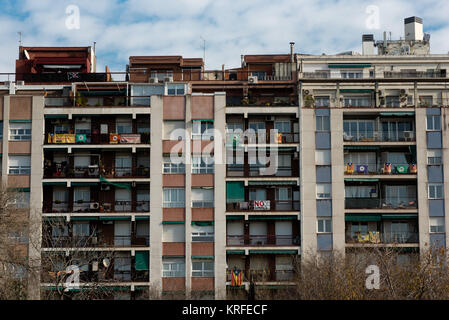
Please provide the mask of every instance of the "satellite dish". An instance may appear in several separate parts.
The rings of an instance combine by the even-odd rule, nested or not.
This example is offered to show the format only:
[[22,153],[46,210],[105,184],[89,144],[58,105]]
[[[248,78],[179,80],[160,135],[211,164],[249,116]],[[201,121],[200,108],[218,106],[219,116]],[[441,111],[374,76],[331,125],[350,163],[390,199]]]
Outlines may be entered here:
[[104,258],[103,260],[103,264],[107,269],[110,265],[110,260],[108,258]]

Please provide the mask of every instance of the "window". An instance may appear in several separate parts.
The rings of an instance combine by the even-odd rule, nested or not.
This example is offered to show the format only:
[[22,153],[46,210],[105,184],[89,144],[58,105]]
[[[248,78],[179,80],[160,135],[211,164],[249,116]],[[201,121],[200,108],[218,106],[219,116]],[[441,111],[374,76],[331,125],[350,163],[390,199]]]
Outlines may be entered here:
[[343,124],[344,134],[344,139],[350,141],[354,140],[355,141],[366,138],[369,139],[373,138],[374,134],[374,121],[370,120],[345,120]]
[[428,199],[443,199],[443,184],[429,184],[428,187]]
[[185,138],[185,122],[183,121],[164,121],[163,125],[164,133],[163,139],[166,140],[184,140]]
[[185,192],[184,188],[164,188],[163,191],[163,207],[166,208],[184,208],[185,206]]
[[68,123],[64,123],[60,124],[55,124],[54,129],[54,133],[57,134],[66,134],[70,132],[71,130],[71,125]]
[[131,102],[132,100],[131,105],[136,106],[148,106],[150,105],[151,97],[152,94],[158,94],[162,95],[164,93],[162,92],[155,93],[155,88],[157,87],[153,86],[137,85],[132,85],[131,90],[132,97]]
[[371,100],[369,96],[354,96],[352,97],[344,97],[344,106],[347,107],[352,107],[350,106],[359,107],[370,107],[371,105]]
[[[349,163],[355,164],[354,165],[354,169],[358,165],[363,165],[368,166],[368,168],[369,172],[373,172],[377,171],[377,167],[376,154],[375,152],[350,152],[352,153],[345,154],[344,157],[344,161],[345,165]],[[397,164],[404,164],[404,162],[400,162]]]
[[331,233],[332,231],[332,222],[331,218],[319,218],[317,221],[317,229],[318,233]]
[[290,133],[291,131],[291,125],[290,121],[275,121],[274,124],[274,129],[278,131],[280,133]]
[[428,150],[427,153],[427,164],[430,165],[441,165],[442,163],[442,151],[439,149],[434,149],[432,150]]
[[81,223],[74,223],[73,226],[73,236],[76,237],[88,237],[90,234],[90,227],[89,222],[83,222]]
[[214,227],[213,225],[209,226],[204,226],[192,225],[192,242],[213,242],[214,240]]
[[399,96],[387,96],[386,99],[386,106],[389,107],[400,107],[400,100]]
[[172,223],[168,224],[163,224],[162,227],[163,233],[162,238],[162,242],[178,243],[182,243],[186,241],[185,234],[185,227],[184,223]]
[[173,163],[171,158],[167,157],[164,157],[163,162],[163,173],[168,174],[184,174],[185,172],[185,164],[182,158],[178,159],[174,159]]
[[316,150],[315,153],[315,157],[316,165],[330,165],[331,163],[331,151],[329,150]]
[[369,198],[374,198],[373,193],[374,195],[378,192],[375,185],[371,186],[345,186],[345,198],[362,198],[360,199]]
[[17,196],[14,200],[14,206],[18,209],[25,209],[29,208],[30,200],[30,192],[26,192],[26,191],[24,192],[19,192]]
[[430,229],[430,233],[444,233],[445,231],[445,218],[443,217],[430,217],[429,221]]
[[427,118],[427,130],[433,130],[438,131],[436,130],[441,130],[441,116],[437,115],[428,115]]
[[25,175],[30,174],[31,170],[31,157],[29,156],[9,156],[9,159],[8,174],[17,175]]
[[173,259],[167,260],[169,259],[163,259],[163,277],[185,277],[185,261],[180,259]]
[[184,95],[186,90],[185,89],[185,84],[178,84],[168,83],[167,86],[167,95]]
[[346,79],[359,79],[363,77],[363,72],[361,71],[341,71],[341,78]]
[[254,71],[250,74],[253,76],[255,76],[259,79],[257,80],[265,80],[266,78],[266,71]]
[[26,141],[31,140],[31,123],[29,122],[17,123],[13,122],[15,123],[10,123],[10,126],[9,131],[10,135],[9,140],[14,141]]
[[152,70],[150,74],[151,76],[151,78],[157,78],[158,80],[158,82],[163,82],[165,78],[173,77],[173,70]]
[[192,196],[191,194],[192,200],[192,208],[213,208],[214,206],[214,189],[212,188],[192,188]]
[[192,159],[192,173],[195,174],[199,174],[214,173],[214,158],[213,158],[209,156],[201,156],[197,155],[199,156],[193,156]]
[[328,116],[318,116],[317,114],[316,119],[316,131],[329,131],[330,129],[330,117]]
[[214,262],[212,261],[192,261],[192,276],[195,277],[214,277]]
[[431,96],[420,96],[419,99],[419,101],[422,106],[426,106],[428,107],[433,105],[433,97]]
[[330,105],[329,100],[330,102],[329,96],[319,96],[315,97],[315,107],[329,107]]
[[331,194],[331,184],[329,183],[317,183],[316,187],[317,191],[317,199],[331,199],[332,195]]
[[195,121],[196,120],[192,121],[192,123],[193,127],[192,128],[192,139],[195,140],[212,140],[213,136],[213,130],[214,126],[213,122],[209,121]]
[[3,138],[3,121],[0,121],[0,140],[4,139]]
[[117,118],[116,123],[116,130],[118,134],[131,134],[132,132],[132,119],[124,118]]

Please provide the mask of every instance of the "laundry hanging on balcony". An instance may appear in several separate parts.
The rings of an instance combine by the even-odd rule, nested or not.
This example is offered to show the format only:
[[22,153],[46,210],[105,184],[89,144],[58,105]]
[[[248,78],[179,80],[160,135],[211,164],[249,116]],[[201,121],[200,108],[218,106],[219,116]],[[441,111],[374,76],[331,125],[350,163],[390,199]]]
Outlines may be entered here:
[[100,176],[100,182],[109,184],[119,188],[123,188],[129,190],[131,190],[131,187],[129,183],[116,183],[108,181],[107,179],[102,176]]

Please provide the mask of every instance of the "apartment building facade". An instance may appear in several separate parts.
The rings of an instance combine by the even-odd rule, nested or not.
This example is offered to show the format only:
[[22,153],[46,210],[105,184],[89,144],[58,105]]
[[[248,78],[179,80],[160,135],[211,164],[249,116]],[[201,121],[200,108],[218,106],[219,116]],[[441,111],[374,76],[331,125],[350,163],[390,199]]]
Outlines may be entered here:
[[[148,299],[154,296],[221,299],[245,296],[251,285],[271,293],[294,286],[296,265],[309,254],[332,252],[356,252],[359,247],[396,247],[405,255],[433,245],[447,245],[446,229],[449,173],[444,168],[447,150],[445,113],[449,98],[447,86],[449,55],[429,55],[429,40],[422,33],[422,20],[406,18],[405,29],[410,39],[376,43],[370,34],[363,37],[363,55],[351,53],[318,56],[295,54],[292,42],[289,54],[242,56],[241,68],[205,71],[202,59],[189,59],[179,56],[131,57],[122,81],[113,81],[110,72],[96,73],[95,49],[87,48],[21,48],[15,80],[0,85],[3,128],[2,158],[2,181],[29,196],[30,220],[40,231],[32,233],[28,249],[31,262],[42,270],[30,278],[31,298],[56,298],[64,291],[65,272],[75,266],[82,284],[66,294],[75,299],[89,290],[99,292],[93,299]],[[232,281],[233,273],[242,273],[242,281]],[[373,54],[376,45],[380,54]]]

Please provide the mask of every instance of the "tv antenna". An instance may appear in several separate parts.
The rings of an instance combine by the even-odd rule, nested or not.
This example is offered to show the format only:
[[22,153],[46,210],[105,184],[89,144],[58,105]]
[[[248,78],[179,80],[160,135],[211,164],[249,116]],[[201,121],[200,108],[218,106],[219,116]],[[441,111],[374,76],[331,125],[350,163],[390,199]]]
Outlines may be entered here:
[[201,35],[200,38],[203,42],[203,62],[205,66],[206,47],[206,41]]
[[20,31],[18,32],[19,38],[19,46],[22,46],[22,32]]

